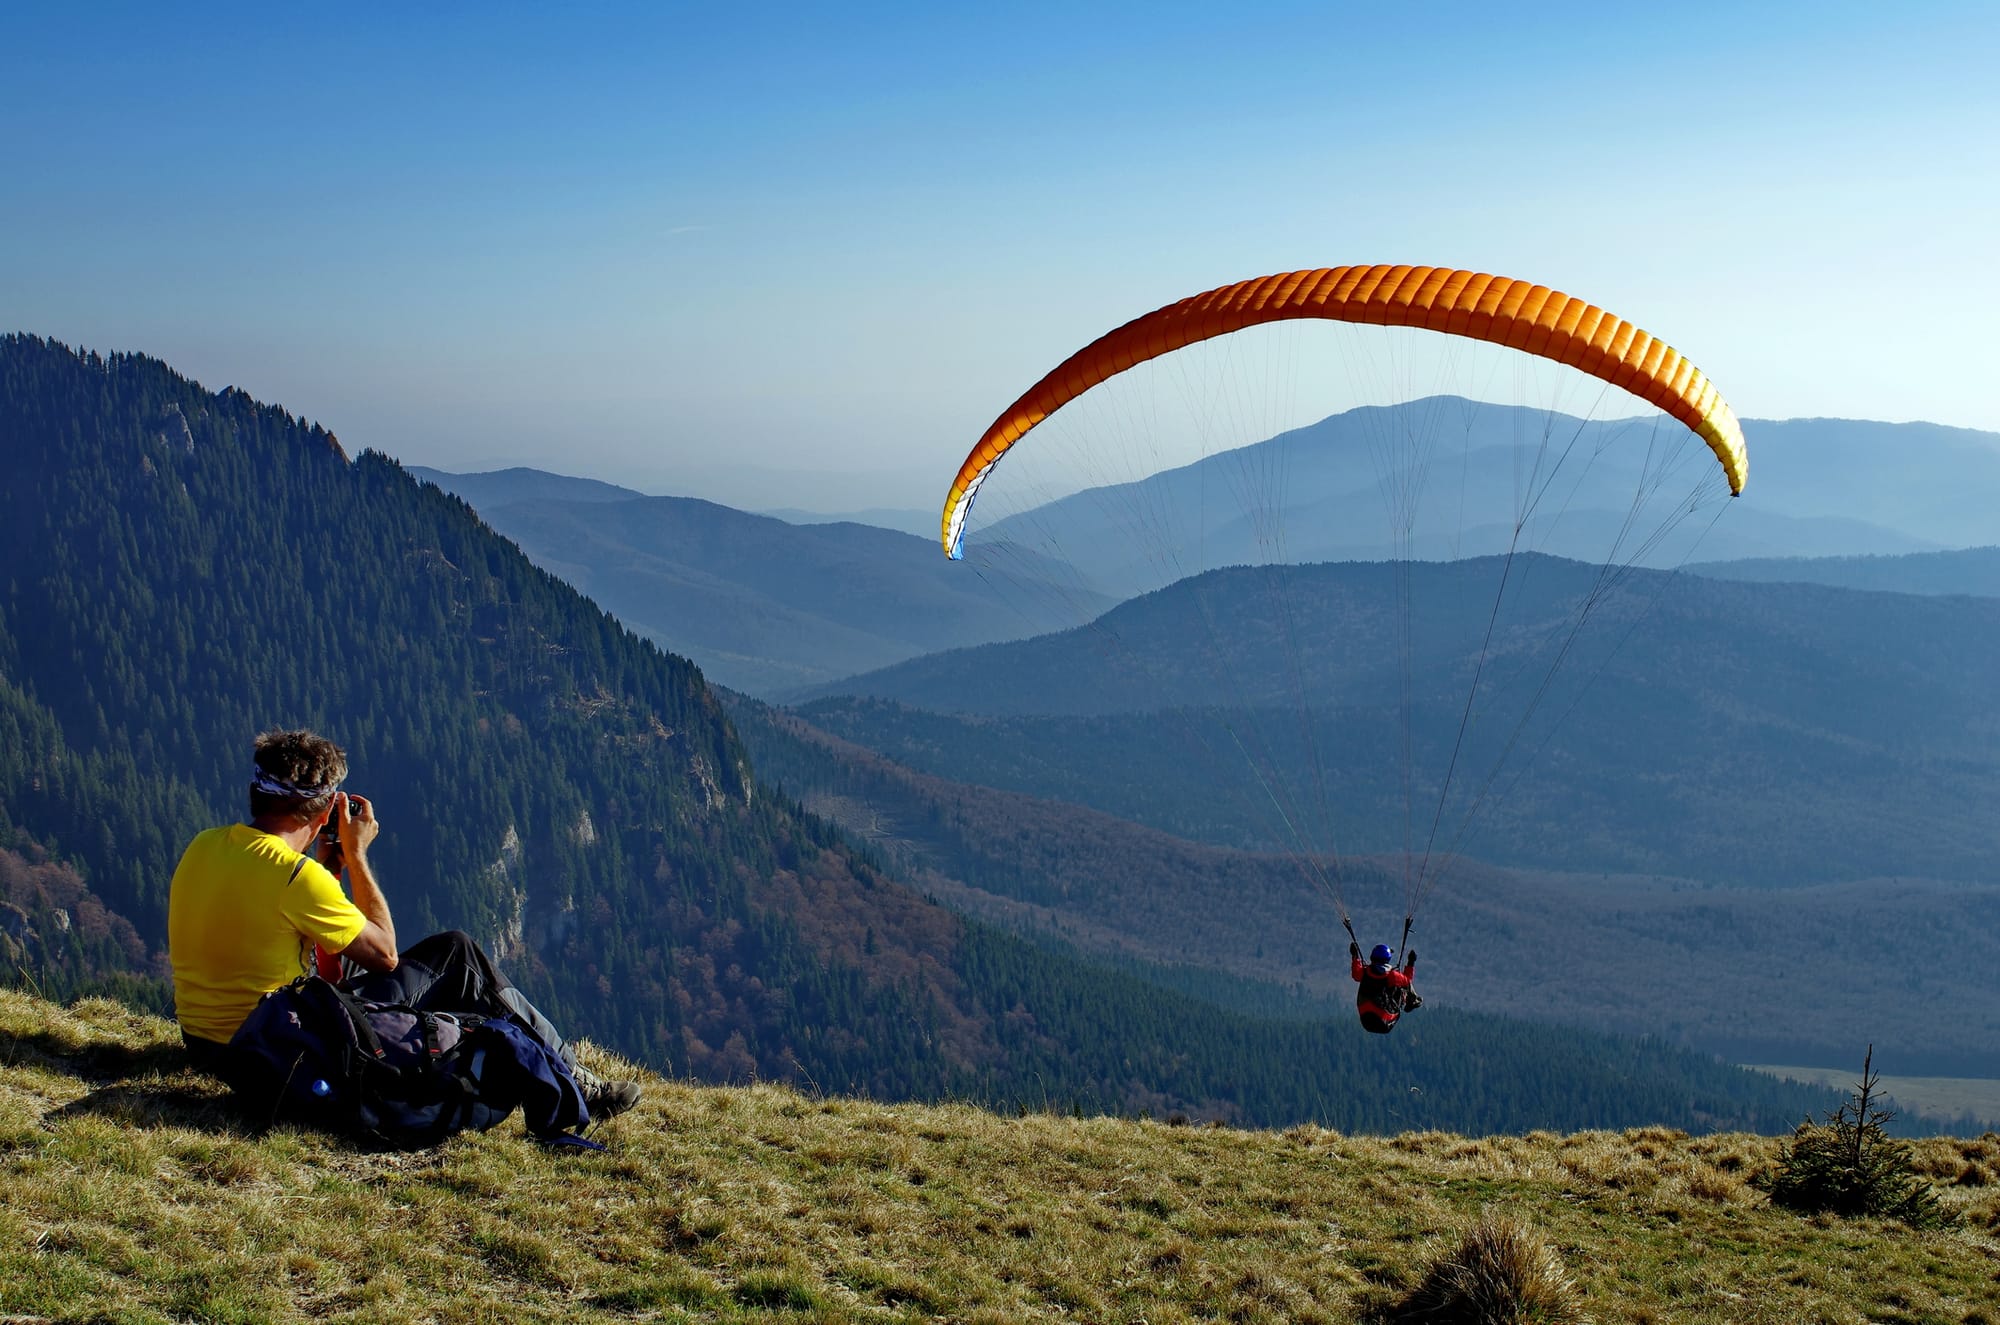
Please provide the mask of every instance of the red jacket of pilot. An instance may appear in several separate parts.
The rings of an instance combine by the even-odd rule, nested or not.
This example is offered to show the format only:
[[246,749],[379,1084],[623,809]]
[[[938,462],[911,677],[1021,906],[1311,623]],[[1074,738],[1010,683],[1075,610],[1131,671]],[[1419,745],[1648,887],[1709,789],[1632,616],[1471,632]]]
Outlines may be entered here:
[[1392,988],[1400,990],[1410,989],[1412,982],[1412,976],[1409,969],[1393,969],[1382,975],[1375,974],[1360,957],[1352,959],[1352,977],[1360,986],[1357,992],[1357,1010],[1365,1016],[1371,1015],[1386,1025],[1393,1025],[1403,1009],[1403,1000],[1400,996],[1384,998],[1386,991]]

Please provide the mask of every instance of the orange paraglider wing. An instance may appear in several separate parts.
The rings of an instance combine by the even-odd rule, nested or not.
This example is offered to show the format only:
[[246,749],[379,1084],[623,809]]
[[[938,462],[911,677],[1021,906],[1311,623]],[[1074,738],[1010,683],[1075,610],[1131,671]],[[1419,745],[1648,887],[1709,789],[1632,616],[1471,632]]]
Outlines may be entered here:
[[1423,329],[1495,343],[1575,367],[1658,407],[1704,439],[1725,470],[1732,494],[1740,493],[1747,477],[1747,454],[1738,419],[1707,377],[1670,345],[1596,306],[1540,285],[1471,271],[1406,265],[1372,265],[1288,272],[1227,285],[1169,305],[1118,328],[1077,352],[1029,389],[987,429],[959,469],[944,507],[940,533],[947,555],[958,558],[965,520],[978,489],[1004,454],[1037,424],[1092,387],[1138,364],[1193,344],[1261,324],[1291,319],[1320,319]]

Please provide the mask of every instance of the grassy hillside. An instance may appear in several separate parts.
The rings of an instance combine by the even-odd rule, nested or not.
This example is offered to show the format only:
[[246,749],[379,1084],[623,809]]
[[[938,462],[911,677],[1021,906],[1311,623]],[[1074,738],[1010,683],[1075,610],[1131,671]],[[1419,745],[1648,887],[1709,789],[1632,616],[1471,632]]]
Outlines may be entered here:
[[1551,1248],[1575,1284],[1565,1298],[1598,1322],[2000,1322],[2000,1137],[1916,1142],[1917,1160],[1961,1222],[1937,1234],[1876,1220],[1806,1219],[1770,1206],[1753,1183],[1779,1153],[1775,1140],[1728,1134],[1695,1139],[1667,1129],[1469,1138],[1432,1131],[1369,1139],[1307,1127],[1267,1132],[823,1098],[769,1086],[716,1089],[655,1080],[641,1108],[603,1129],[604,1155],[552,1154],[522,1139],[517,1122],[416,1155],[366,1154],[317,1133],[248,1131],[212,1085],[184,1071],[168,1024],[99,1000],[61,1009],[21,993],[0,991],[0,1317],[11,1320],[860,1321],[1399,1321],[1425,1272],[1483,1212],[1508,1219]]

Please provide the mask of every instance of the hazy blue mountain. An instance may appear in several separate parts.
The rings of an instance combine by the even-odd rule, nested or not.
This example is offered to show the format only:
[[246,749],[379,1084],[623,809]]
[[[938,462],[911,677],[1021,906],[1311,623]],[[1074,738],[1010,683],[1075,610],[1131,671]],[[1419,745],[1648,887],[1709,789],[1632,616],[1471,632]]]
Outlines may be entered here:
[[1977,547],[2000,543],[2000,434],[1928,423],[1886,423],[1844,419],[1746,420],[1744,427],[1752,457],[1750,493],[1761,508],[1799,516],[1845,515],[1904,532],[1940,547]]
[[[1364,408],[1132,484],[1081,492],[979,530],[965,544],[973,567],[947,565],[937,556],[930,513],[912,513],[913,534],[790,511],[780,520],[692,499],[649,498],[609,484],[518,469],[475,476],[416,471],[461,496],[544,566],[598,599],[637,632],[696,661],[713,679],[753,694],[780,698],[925,653],[1079,626],[1112,603],[1216,566],[1382,560],[1397,555],[1444,561],[1519,550],[1653,566],[1790,556],[1883,555],[1934,549],[1983,528],[2000,537],[2000,436],[1945,428],[1822,420],[1746,424],[1754,468],[1746,497],[1723,499],[1707,449],[1675,426],[1632,420],[1592,420],[1442,397],[1397,406]],[[1389,537],[1382,471],[1384,438],[1446,418],[1404,541]],[[1650,456],[1656,488],[1635,519],[1633,456]],[[1674,506],[1706,474],[1713,499],[1690,514]],[[1916,518],[1942,485],[1954,491],[1940,521]],[[1133,512],[1145,511],[1147,533],[1135,535]],[[867,512],[886,524],[899,512]]]
[[1951,551],[1888,556],[1794,557],[1705,562],[1688,565],[1688,572],[1714,578],[1767,582],[1817,583],[1853,588],[1906,593],[2000,596],[2000,545]]
[[795,508],[767,510],[759,513],[800,525],[855,523],[890,529],[934,540],[938,537],[940,518],[938,510],[924,510],[876,507],[835,513],[808,511]]
[[[1023,558],[1011,559],[1012,578],[994,581],[972,565],[947,562],[934,539],[858,523],[797,524],[691,498],[640,496],[589,481],[516,470],[477,476],[426,474],[447,489],[461,492],[495,530],[516,541],[535,562],[589,595],[637,633],[696,662],[711,679],[752,694],[778,694],[939,649],[1022,637],[1066,625],[1109,604],[1095,595],[1056,597],[1018,592]],[[582,500],[563,497],[581,484]],[[1067,573],[1051,566],[1045,573],[1060,579]]]
[[456,474],[420,466],[408,466],[408,473],[458,496],[478,510],[529,500],[550,500],[576,502],[616,502],[643,498],[648,494],[592,479],[559,475],[524,467],[470,474]]
[[[1666,874],[1765,886],[1904,874],[1978,881],[2000,877],[1992,807],[2000,802],[2000,600],[1871,593],[1813,585],[1745,583],[1635,570],[1573,629],[1598,572],[1579,563],[1538,557],[1394,566],[1374,562],[1212,572],[1122,605],[1082,630],[918,659],[825,688],[828,698],[803,710],[821,726],[927,772],[1084,804],[1206,842],[1271,849],[1289,846],[1292,824],[1328,816],[1332,842],[1364,853],[1401,850],[1406,835],[1514,866]],[[1407,728],[1400,717],[1406,659],[1414,700]],[[1495,614],[1495,587],[1504,572],[1509,586]]]
[[[1637,547],[1713,464],[1701,444],[1673,426],[1633,420],[1583,420],[1539,410],[1436,397],[1397,405],[1354,409],[1264,441],[1128,483],[1090,489],[981,526],[976,513],[967,547],[991,536],[1038,548],[1059,547],[1097,589],[1121,599],[1208,569],[1237,564],[1392,558],[1457,559],[1507,551],[1517,518],[1528,520],[1518,548],[1597,562],[1635,559],[1642,565],[1671,568],[1693,553],[1705,560],[1752,557],[1889,554],[2000,541],[2000,435],[1929,425],[1837,420],[1745,421],[1752,466],[1746,494],[1733,501],[1714,500],[1650,549]],[[1407,542],[1392,536],[1389,493],[1419,477]],[[1623,545],[1616,540],[1647,466],[1655,493]],[[1422,466],[1400,440],[1414,435],[1438,438]]]

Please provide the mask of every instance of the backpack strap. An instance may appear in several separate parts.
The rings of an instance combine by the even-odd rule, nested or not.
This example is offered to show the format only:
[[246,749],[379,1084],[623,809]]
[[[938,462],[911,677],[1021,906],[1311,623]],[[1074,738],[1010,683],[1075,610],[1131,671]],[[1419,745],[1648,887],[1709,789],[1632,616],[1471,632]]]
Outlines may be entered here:
[[439,1016],[433,1012],[419,1010],[417,1019],[425,1050],[425,1061],[434,1071],[438,1065],[443,1052],[438,1031]]
[[605,1143],[595,1141],[577,1133],[563,1132],[547,1136],[533,1136],[532,1139],[551,1149],[577,1149],[596,1152],[605,1152],[608,1148]]
[[363,1051],[374,1064],[395,1071],[384,1060],[385,1054],[379,1038],[368,1019],[365,1005],[353,994],[335,983],[326,981],[316,975],[303,978],[321,985],[332,995],[353,1026],[356,1038]]

